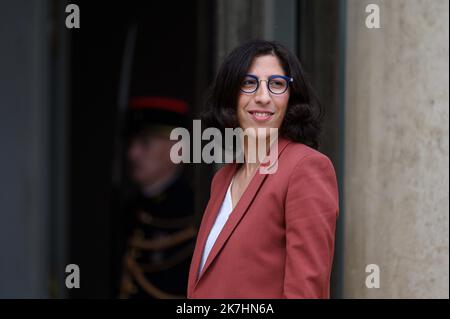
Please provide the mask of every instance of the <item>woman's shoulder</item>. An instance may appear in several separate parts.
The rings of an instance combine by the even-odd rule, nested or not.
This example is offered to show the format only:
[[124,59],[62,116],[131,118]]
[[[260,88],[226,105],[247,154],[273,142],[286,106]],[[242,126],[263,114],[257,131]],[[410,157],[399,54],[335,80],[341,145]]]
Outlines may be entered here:
[[279,159],[279,166],[284,167],[287,171],[291,172],[301,167],[305,168],[311,166],[328,167],[334,170],[333,165],[329,157],[323,153],[305,144],[296,142],[290,142],[284,150]]
[[283,153],[283,156],[280,156],[280,160],[284,160],[286,162],[291,162],[295,167],[301,162],[307,159],[311,159],[316,161],[320,161],[332,163],[328,156],[313,148],[305,144],[296,142],[290,142],[287,146]]
[[323,203],[325,202],[324,198],[329,199],[328,203],[333,205],[334,209],[338,212],[339,200],[338,184],[334,167],[332,162],[328,156],[315,149],[303,144],[297,143],[291,143],[289,149],[286,149],[286,157],[290,158],[290,164],[284,173],[287,177],[288,181],[288,195],[290,191],[291,196],[297,196],[299,192],[305,192],[306,189],[311,194],[316,192],[321,194]]

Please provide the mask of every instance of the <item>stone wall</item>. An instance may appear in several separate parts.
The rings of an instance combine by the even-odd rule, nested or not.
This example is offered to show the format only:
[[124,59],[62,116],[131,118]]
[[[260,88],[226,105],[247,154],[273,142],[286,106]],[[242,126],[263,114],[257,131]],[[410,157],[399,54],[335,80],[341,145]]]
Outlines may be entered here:
[[[449,63],[449,2],[445,0],[411,0],[373,1],[347,0],[345,139],[345,168],[343,197],[345,205],[344,282],[344,298],[449,298]],[[369,29],[364,25],[367,14],[364,9],[368,3],[376,3],[380,7],[381,29]],[[365,266],[372,263],[380,266],[380,288],[368,289],[365,285]]]

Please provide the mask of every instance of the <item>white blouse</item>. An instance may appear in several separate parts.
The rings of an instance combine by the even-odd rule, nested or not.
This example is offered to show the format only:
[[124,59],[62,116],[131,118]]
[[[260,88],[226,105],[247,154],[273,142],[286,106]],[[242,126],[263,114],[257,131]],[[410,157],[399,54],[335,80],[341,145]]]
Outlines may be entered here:
[[232,181],[231,181],[222,204],[213,226],[208,236],[203,252],[200,266],[199,271],[199,275],[203,268],[209,254],[215,242],[226,222],[233,209],[231,193],[231,187],[235,178],[233,177]]

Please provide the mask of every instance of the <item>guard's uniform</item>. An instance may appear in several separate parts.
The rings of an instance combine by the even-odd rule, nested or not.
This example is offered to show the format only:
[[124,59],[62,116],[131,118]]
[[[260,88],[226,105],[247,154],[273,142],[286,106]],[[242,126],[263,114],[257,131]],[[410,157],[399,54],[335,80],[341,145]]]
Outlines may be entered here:
[[[138,192],[125,206],[122,213],[124,225],[127,231],[125,247],[120,249],[122,253],[122,267],[119,280],[119,298],[186,298],[188,274],[193,251],[195,245],[196,229],[194,225],[194,206],[192,189],[183,174],[177,177],[159,194],[152,196],[147,196]],[[131,100],[128,116],[128,130],[132,136],[143,129],[150,129],[163,132],[166,137],[173,127],[186,127],[187,114],[187,104],[183,101],[171,98],[151,97],[136,97]]]
[[120,298],[185,298],[190,263],[195,243],[196,230],[194,224],[193,195],[188,183],[180,176],[166,191],[154,197],[146,197],[141,194],[137,196],[136,201],[131,205],[130,210],[134,217],[134,224],[131,231],[131,235],[128,240],[124,260],[120,291]]

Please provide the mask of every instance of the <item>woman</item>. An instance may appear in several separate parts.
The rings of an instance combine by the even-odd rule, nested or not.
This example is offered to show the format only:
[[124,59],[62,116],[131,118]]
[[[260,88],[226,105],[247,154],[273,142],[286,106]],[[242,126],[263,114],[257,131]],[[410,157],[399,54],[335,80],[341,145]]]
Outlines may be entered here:
[[[244,129],[277,128],[280,135],[276,141],[278,157],[277,170],[270,174],[262,174],[258,169],[260,162],[249,162],[249,143],[243,143],[244,163],[227,164],[216,173],[212,182],[210,199],[202,219],[190,268],[188,288],[188,298],[329,298],[329,287],[334,247],[335,226],[338,213],[338,191],[335,173],[331,162],[326,156],[317,151],[322,113],[297,58],[279,43],[265,41],[253,41],[236,48],[226,59],[220,69],[212,88],[205,119],[213,126],[223,130],[227,127]],[[272,139],[267,139],[268,146],[274,146]]]

